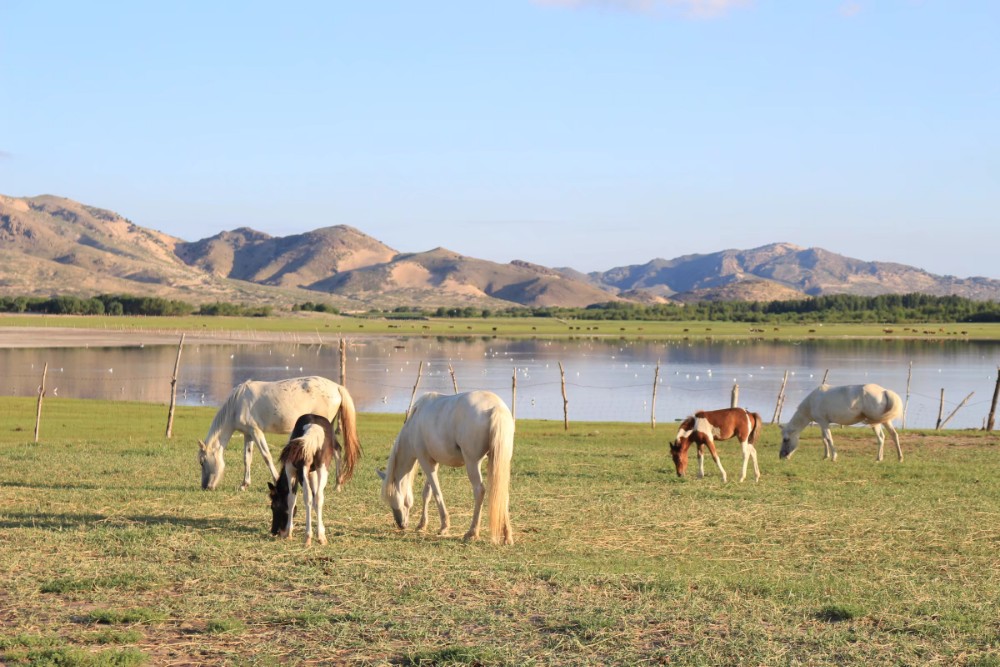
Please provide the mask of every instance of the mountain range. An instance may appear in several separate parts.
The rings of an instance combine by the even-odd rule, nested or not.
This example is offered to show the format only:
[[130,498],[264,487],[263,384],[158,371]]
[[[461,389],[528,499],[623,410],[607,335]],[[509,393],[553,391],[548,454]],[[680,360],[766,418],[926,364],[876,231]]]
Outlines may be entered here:
[[518,260],[504,264],[468,257],[441,247],[421,252],[401,252],[351,226],[338,225],[280,238],[244,227],[191,242],[140,226],[114,212],[51,195],[23,198],[0,195],[0,296],[92,295],[113,292],[152,295],[195,302],[227,301],[285,306],[306,301],[325,302],[348,311],[403,306],[580,306],[611,301],[650,303],[701,300],[780,300],[841,293],[864,295],[919,292],[936,295],[956,295],[979,300],[1000,301],[1000,280],[941,276],[902,264],[856,260],[818,248],[803,248],[786,242],[746,250],[730,249],[584,273],[569,267],[551,268]]

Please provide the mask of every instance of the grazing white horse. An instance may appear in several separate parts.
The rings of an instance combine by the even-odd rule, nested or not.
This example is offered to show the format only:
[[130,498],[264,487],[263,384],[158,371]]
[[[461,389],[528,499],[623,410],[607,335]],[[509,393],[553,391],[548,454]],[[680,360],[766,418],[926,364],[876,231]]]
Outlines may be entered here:
[[836,386],[832,387],[824,384],[814,390],[801,402],[792,418],[782,429],[782,444],[779,457],[783,459],[790,457],[798,447],[799,433],[813,421],[821,427],[824,444],[824,457],[835,461],[837,457],[830,428],[831,423],[846,425],[865,423],[873,427],[879,444],[876,461],[882,461],[885,436],[883,426],[889,430],[896,445],[899,461],[904,460],[898,434],[891,421],[902,417],[903,403],[898,394],[875,384]]
[[214,490],[221,480],[225,471],[224,451],[234,432],[238,431],[244,434],[244,477],[240,490],[249,488],[253,444],[257,446],[274,480],[278,477],[264,433],[291,433],[299,416],[309,413],[320,415],[333,422],[339,415],[344,441],[342,471],[341,457],[337,457],[337,490],[350,478],[361,451],[356,429],[356,413],[353,399],[345,387],[323,377],[310,376],[272,382],[248,381],[236,386],[214,417],[204,441],[199,441],[198,459],[201,466],[201,484],[203,489]]
[[325,488],[328,479],[329,465],[334,457],[335,450],[339,448],[331,422],[322,416],[307,413],[298,419],[288,442],[282,450],[278,460],[283,464],[277,483],[268,483],[272,514],[271,534],[286,538],[291,538],[297,488],[301,483],[306,511],[305,546],[310,546],[312,541],[312,522],[315,514],[317,525],[317,539],[324,546],[327,542],[322,515]]
[[[474,508],[471,525],[463,539],[469,540],[478,538],[481,511],[485,496],[489,493],[489,524],[492,543],[513,544],[509,512],[509,484],[515,425],[509,408],[496,394],[486,391],[474,391],[452,395],[429,393],[418,399],[409,417],[394,442],[387,461],[386,471],[377,471],[383,481],[381,495],[392,510],[396,524],[401,530],[406,528],[410,511],[414,503],[412,486],[418,462],[426,478],[423,494],[423,511],[417,530],[425,529],[428,521],[428,508],[432,493],[439,511],[441,526],[439,534],[445,534],[450,525],[437,474],[439,464],[454,467],[465,466],[474,493]],[[485,457],[489,457],[487,483],[484,489],[480,465]]]

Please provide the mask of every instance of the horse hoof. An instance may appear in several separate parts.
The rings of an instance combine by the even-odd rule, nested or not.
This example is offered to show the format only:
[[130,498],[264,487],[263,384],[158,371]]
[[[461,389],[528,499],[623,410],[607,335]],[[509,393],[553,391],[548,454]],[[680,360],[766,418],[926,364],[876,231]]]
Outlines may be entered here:
[[311,537],[305,540],[305,547],[311,547],[312,543],[312,541]]
[[317,541],[322,545],[327,545],[328,542],[325,536],[317,537]]
[[463,540],[464,541],[469,542],[467,541],[472,541],[478,539],[478,533],[475,533],[470,531],[464,535]]

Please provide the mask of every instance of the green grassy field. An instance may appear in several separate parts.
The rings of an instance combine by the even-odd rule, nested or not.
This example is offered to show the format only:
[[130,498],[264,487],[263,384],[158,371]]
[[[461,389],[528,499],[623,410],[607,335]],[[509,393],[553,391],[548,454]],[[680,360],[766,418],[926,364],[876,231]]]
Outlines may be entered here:
[[853,337],[894,339],[901,338],[979,340],[1000,340],[1000,323],[894,325],[837,323],[817,324],[753,324],[729,322],[664,322],[564,320],[556,318],[491,318],[407,320],[370,319],[310,313],[296,313],[288,316],[261,318],[219,317],[134,317],[13,315],[0,313],[0,327],[64,327],[129,331],[198,332],[233,336],[284,333],[304,342],[314,341],[318,337],[392,334],[406,336],[472,336],[495,335],[501,337],[567,337],[688,338],[696,341],[711,338],[757,338],[769,340],[792,340]]
[[[760,444],[761,483],[722,483],[710,461],[703,480],[675,477],[665,446],[676,425],[598,424],[520,421],[515,448],[511,506],[516,542],[509,548],[461,541],[472,511],[465,471],[444,470],[441,484],[453,518],[451,535],[399,533],[379,498],[375,466],[384,464],[400,415],[361,415],[359,427],[365,452],[362,468],[341,494],[328,494],[325,515],[330,544],[310,547],[270,538],[264,467],[256,456],[251,491],[235,492],[243,468],[240,447],[229,447],[227,476],[217,492],[200,491],[195,439],[205,434],[213,409],[179,408],[171,441],[164,440],[164,405],[46,399],[40,444],[32,444],[35,402],[5,397],[0,400],[0,662],[8,665],[257,664],[541,665],[618,664],[725,665],[1000,665],[1000,488],[997,435],[974,431],[902,432],[906,463],[876,462],[870,429],[837,429],[838,463],[822,462],[818,430],[808,428],[795,458],[777,461],[778,429],[768,426]],[[738,445],[727,441],[720,450],[731,479],[738,478]]]

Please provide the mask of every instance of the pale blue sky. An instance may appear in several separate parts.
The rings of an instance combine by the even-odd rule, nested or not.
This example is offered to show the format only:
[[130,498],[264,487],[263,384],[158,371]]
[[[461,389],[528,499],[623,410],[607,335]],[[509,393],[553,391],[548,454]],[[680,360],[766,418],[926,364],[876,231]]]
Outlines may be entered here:
[[521,0],[246,2],[0,0],[0,193],[17,196],[56,194],[116,211],[138,223],[193,241],[241,225],[281,236],[335,224],[350,224],[403,252],[439,247],[502,263],[516,259],[589,271],[677,256],[784,241],[865,259],[906,263],[943,275],[1000,277],[1000,3],[995,0]]

